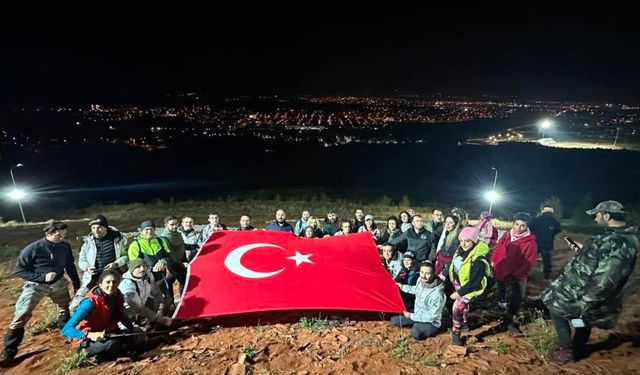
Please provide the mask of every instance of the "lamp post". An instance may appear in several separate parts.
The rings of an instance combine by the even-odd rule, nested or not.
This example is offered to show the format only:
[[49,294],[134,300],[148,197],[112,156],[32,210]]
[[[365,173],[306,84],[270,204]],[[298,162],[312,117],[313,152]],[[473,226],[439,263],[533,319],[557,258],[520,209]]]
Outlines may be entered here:
[[551,120],[547,119],[546,119],[541,122],[540,127],[542,130],[542,138],[545,138],[545,133],[546,129],[550,127],[552,124]]
[[489,211],[491,214],[493,204],[496,199],[497,199],[496,186],[497,182],[498,172],[497,168],[493,167],[491,169],[495,171],[493,187],[491,193],[489,197],[490,202]]
[[13,184],[14,189],[13,194],[14,198],[18,201],[18,203],[23,221],[26,225],[26,220],[22,205],[21,204],[21,199],[22,199],[24,195],[17,187],[13,172],[13,168],[16,168],[23,167],[23,163],[18,163],[10,168],[10,173]]

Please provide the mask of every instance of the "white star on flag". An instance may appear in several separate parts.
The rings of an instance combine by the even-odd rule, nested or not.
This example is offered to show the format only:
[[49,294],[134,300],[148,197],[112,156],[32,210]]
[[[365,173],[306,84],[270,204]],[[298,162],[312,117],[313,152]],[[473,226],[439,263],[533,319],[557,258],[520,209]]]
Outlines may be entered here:
[[287,257],[287,259],[295,260],[296,262],[296,266],[298,266],[302,263],[309,263],[313,264],[313,262],[308,258],[313,255],[311,254],[300,254],[300,253],[296,251],[295,256]]

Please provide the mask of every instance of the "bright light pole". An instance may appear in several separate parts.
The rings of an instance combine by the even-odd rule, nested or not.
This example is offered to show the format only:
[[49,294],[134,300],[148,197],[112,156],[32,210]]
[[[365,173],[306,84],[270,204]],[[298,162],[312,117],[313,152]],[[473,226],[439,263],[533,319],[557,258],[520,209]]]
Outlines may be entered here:
[[542,138],[545,138],[545,130],[552,126],[552,121],[548,119],[544,119],[540,124],[540,128],[542,129]]
[[11,192],[10,197],[15,200],[17,200],[20,210],[23,221],[26,225],[26,220],[24,212],[21,204],[21,200],[25,197],[25,193],[22,190],[18,189],[15,180],[13,172],[13,168],[23,167],[23,163],[18,163],[10,168],[10,173],[13,184],[14,190]]
[[498,198],[498,196],[496,192],[496,186],[497,182],[498,172],[497,168],[493,167],[491,169],[495,171],[494,180],[492,191],[489,192],[485,195],[486,199],[490,201],[489,211],[491,214],[493,204]]

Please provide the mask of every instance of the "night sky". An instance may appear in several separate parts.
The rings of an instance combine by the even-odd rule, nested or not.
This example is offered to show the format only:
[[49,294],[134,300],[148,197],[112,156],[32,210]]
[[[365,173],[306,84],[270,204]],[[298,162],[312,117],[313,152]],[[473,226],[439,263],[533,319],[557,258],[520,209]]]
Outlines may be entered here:
[[214,96],[247,95],[338,95],[431,95],[436,94],[477,97],[485,94],[506,97],[640,103],[640,34],[630,12],[601,10],[563,12],[556,9],[521,10],[508,12],[468,10],[429,10],[412,8],[372,9],[362,3],[356,6],[320,10],[313,8],[279,9],[257,9],[247,5],[242,9],[226,10],[193,9],[95,10],[81,14],[74,14],[19,17],[7,13],[2,16],[2,71],[0,75],[2,102],[13,104],[112,102],[119,103],[183,92],[196,91]]

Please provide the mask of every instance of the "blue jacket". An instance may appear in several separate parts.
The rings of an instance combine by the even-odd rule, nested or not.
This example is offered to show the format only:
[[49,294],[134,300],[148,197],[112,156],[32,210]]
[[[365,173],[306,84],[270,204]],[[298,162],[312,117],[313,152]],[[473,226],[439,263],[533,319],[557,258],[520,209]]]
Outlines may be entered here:
[[287,222],[286,221],[281,225],[274,221],[274,222],[271,223],[267,225],[265,229],[268,231],[273,231],[294,232],[294,228]]

